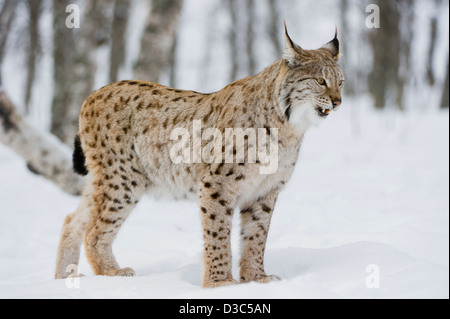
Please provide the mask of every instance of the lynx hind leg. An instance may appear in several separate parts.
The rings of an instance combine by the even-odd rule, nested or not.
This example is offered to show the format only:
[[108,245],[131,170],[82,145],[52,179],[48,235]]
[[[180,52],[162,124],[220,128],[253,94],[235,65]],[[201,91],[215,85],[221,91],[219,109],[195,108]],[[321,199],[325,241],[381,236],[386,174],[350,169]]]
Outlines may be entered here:
[[253,281],[263,283],[268,283],[272,281],[280,281],[279,277],[274,275],[270,276],[266,275],[264,267],[264,257],[267,238],[272,215],[278,193],[274,192],[263,198],[259,199],[258,201],[246,207],[241,210],[241,236],[242,254],[240,264],[240,281],[244,283]]
[[134,276],[135,272],[130,268],[120,268],[112,252],[112,244],[120,228],[136,205],[149,185],[148,180],[135,168],[128,170],[121,166],[120,170],[125,172],[116,174],[112,173],[102,175],[95,184],[95,189],[93,193],[93,204],[90,221],[85,234],[85,241],[86,255],[96,275],[115,276]]
[[92,205],[91,189],[90,185],[86,185],[84,193],[80,204],[75,212],[67,216],[63,226],[58,249],[57,258],[55,278],[58,279],[63,279],[73,275],[74,271],[78,271],[78,266],[80,254],[80,250],[83,240],[83,236],[90,220],[90,212]]

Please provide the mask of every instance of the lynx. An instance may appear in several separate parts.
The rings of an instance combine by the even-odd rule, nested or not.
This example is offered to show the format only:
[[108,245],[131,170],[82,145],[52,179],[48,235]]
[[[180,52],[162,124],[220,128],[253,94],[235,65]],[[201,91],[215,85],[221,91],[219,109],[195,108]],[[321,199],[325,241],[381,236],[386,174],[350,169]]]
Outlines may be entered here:
[[[232,276],[230,229],[234,211],[239,208],[241,221],[241,240],[240,283],[254,282],[265,283],[280,280],[277,276],[265,274],[264,263],[266,241],[275,204],[279,193],[290,179],[297,161],[304,134],[309,127],[320,122],[340,107],[344,77],[338,63],[340,52],[337,31],[333,40],[317,50],[305,50],[292,41],[286,28],[285,51],[282,58],[258,74],[232,83],[217,93],[206,94],[169,88],[158,84],[141,81],[124,81],[107,86],[93,93],[83,104],[80,117],[80,129],[75,141],[74,168],[80,174],[87,175],[82,200],[76,212],[67,217],[63,226],[57,259],[56,278],[65,278],[71,275],[69,267],[78,264],[83,237],[88,260],[96,275],[113,276],[135,276],[132,268],[120,268],[112,252],[112,244],[119,229],[144,194],[163,194],[178,198],[198,201],[203,228],[203,287],[216,287],[238,283]],[[201,121],[203,128],[213,128],[223,133],[226,128],[258,129],[263,128],[267,139],[274,141],[273,129],[277,128],[278,158],[276,173],[260,174],[260,168],[265,165],[258,157],[253,164],[246,159],[236,159],[236,163],[214,162],[174,163],[170,156],[171,150],[178,141],[171,140],[171,132],[177,128],[191,130],[194,121]],[[244,141],[245,153],[254,147],[247,135]],[[222,153],[226,153],[229,142],[223,141]],[[209,141],[201,141],[204,146]],[[234,155],[238,152],[231,148]]]

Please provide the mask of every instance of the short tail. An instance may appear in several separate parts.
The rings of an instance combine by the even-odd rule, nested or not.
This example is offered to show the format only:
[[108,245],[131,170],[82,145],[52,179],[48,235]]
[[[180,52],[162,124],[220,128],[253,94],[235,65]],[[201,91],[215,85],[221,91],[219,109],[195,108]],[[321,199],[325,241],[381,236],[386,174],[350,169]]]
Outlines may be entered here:
[[88,175],[88,171],[86,165],[86,159],[82,148],[81,141],[79,135],[77,135],[75,139],[74,145],[75,149],[73,155],[73,168],[76,173],[80,175],[84,176]]

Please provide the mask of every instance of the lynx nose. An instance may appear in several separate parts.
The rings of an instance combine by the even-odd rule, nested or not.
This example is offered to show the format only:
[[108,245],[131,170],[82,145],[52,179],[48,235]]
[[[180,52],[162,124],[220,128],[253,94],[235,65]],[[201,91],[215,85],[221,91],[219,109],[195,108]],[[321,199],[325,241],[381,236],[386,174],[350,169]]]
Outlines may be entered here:
[[342,100],[339,98],[335,98],[333,101],[333,108],[337,108],[342,104]]

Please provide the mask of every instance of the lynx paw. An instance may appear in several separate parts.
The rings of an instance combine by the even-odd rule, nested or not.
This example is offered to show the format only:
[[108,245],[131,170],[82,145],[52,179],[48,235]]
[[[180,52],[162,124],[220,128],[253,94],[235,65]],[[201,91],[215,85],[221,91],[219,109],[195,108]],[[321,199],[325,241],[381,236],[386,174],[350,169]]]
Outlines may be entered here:
[[136,276],[136,274],[134,270],[130,268],[122,268],[124,269],[119,269],[106,272],[105,274],[106,276],[115,277],[132,277]]
[[203,284],[203,288],[215,288],[227,286],[237,285],[238,283],[237,281],[232,279],[228,279],[228,280],[221,281],[209,282]]
[[281,281],[281,278],[275,275],[271,275],[267,276],[262,277],[264,278],[256,279],[255,282],[266,284],[273,282],[276,282]]
[[[271,282],[281,281],[281,278],[277,276],[273,275],[268,275],[270,276],[263,274],[265,275],[251,275],[253,276],[247,275],[248,276],[242,275],[241,278],[241,283],[245,283],[254,282],[260,283],[267,284]],[[254,279],[249,279],[252,278]]]

